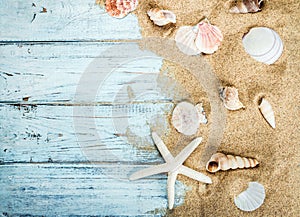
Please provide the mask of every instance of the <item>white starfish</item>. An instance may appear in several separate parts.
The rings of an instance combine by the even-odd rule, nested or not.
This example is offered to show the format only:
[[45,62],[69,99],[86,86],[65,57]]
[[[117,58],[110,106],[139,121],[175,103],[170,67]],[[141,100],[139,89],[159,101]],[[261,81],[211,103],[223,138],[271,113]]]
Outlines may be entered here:
[[202,139],[201,137],[195,139],[189,144],[174,158],[166,146],[157,134],[153,131],[152,137],[157,147],[160,152],[166,163],[150,167],[139,171],[131,175],[129,179],[131,180],[135,180],[156,174],[163,173],[167,172],[168,174],[167,184],[168,198],[169,209],[172,209],[174,204],[175,190],[175,182],[178,174],[182,174],[195,180],[202,182],[211,184],[212,183],[211,179],[207,176],[201,173],[182,165],[189,156],[198,146],[201,143]]

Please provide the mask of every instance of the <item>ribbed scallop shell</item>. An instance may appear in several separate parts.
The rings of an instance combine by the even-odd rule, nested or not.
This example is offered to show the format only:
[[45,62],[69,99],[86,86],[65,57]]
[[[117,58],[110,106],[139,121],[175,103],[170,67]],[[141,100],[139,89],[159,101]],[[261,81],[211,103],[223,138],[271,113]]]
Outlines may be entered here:
[[262,98],[261,102],[259,106],[259,108],[262,114],[265,119],[269,124],[272,128],[275,128],[275,117],[274,112],[271,105],[266,99]]
[[220,170],[225,170],[241,168],[251,168],[256,166],[259,164],[257,160],[256,159],[243,157],[230,155],[226,155],[222,153],[217,153],[213,155],[207,163],[206,166],[206,170],[209,172],[214,173]]
[[234,202],[236,206],[240,209],[244,211],[253,211],[260,207],[264,202],[265,196],[265,189],[263,185],[257,182],[249,182],[249,185],[247,189],[234,198]]
[[158,8],[151,8],[147,13],[150,18],[155,24],[159,26],[163,26],[170,23],[176,23],[176,16],[172,11],[166,10],[162,10]]
[[216,26],[212,25],[206,20],[204,20],[197,24],[198,30],[197,36],[195,40],[196,47],[203,53],[210,54],[214,53],[218,48],[221,44],[223,37],[221,30]]
[[240,102],[238,94],[238,90],[236,88],[232,87],[224,87],[226,88],[222,88],[220,92],[220,96],[223,101],[225,107],[229,110],[238,110],[242,108],[245,108],[245,106]]
[[237,1],[236,1],[234,6],[232,6],[229,10],[230,13],[253,13],[257,12],[261,10],[261,7],[263,0],[257,1],[259,0],[239,0]]
[[178,104],[177,104],[173,111],[171,120],[172,124],[177,131],[185,135],[189,136],[195,134],[198,130],[200,123],[207,123],[203,109],[200,108],[201,104],[195,106],[192,104],[188,102],[182,102]]
[[135,10],[138,4],[138,0],[106,0],[105,3],[106,10],[109,15],[116,18],[122,18],[129,14],[131,12]]
[[180,27],[176,34],[175,38],[176,44],[180,51],[188,55],[197,55],[201,53],[197,47],[196,48],[195,39],[196,39],[198,30],[196,26],[195,27],[189,26],[183,26],[181,27]]

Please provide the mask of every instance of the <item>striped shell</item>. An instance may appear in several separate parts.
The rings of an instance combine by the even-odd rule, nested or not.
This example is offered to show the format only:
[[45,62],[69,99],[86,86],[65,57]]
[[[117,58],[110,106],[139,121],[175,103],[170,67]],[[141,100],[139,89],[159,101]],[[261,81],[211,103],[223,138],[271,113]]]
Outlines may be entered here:
[[207,163],[206,166],[206,170],[209,172],[214,173],[220,170],[225,170],[241,168],[251,168],[256,166],[259,164],[257,160],[255,159],[237,156],[230,155],[226,155],[222,153],[217,153],[213,155]]
[[247,189],[239,194],[238,196],[234,198],[234,202],[237,207],[243,211],[253,211],[257,209],[264,203],[265,195],[265,189],[263,185],[257,182],[249,182],[249,185]]
[[135,10],[138,4],[138,0],[106,0],[105,3],[106,10],[109,15],[116,18],[122,18],[126,16],[131,12]]
[[261,8],[263,0],[239,0],[234,2],[235,4],[229,10],[230,13],[254,13],[262,10],[261,9]]

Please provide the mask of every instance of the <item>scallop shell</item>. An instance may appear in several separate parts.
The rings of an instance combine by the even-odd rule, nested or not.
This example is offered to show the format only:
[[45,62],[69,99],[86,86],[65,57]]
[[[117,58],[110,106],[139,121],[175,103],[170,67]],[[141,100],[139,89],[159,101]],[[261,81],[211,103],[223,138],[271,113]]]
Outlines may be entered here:
[[245,106],[240,102],[238,94],[238,90],[236,88],[232,87],[226,87],[221,89],[220,96],[223,101],[225,107],[229,110],[238,110],[242,108],[245,108]]
[[278,60],[281,55],[283,51],[283,43],[279,35],[273,30],[269,28],[263,27],[256,27],[254,28],[253,28],[244,36],[242,40],[245,51],[253,58],[258,61],[269,65],[274,63]]
[[259,106],[259,108],[262,114],[265,119],[269,124],[272,128],[275,128],[275,117],[274,112],[271,105],[266,99],[262,98],[261,102]]
[[106,10],[109,15],[116,18],[122,18],[126,16],[131,12],[135,10],[138,4],[138,0],[106,0],[105,3]]
[[236,206],[240,209],[244,211],[253,211],[257,209],[264,203],[265,195],[265,189],[263,185],[257,182],[249,182],[249,185],[247,189],[239,194],[238,196],[234,198],[234,202]]
[[210,24],[206,18],[195,26],[184,26],[180,27],[176,34],[175,39],[177,47],[184,53],[188,55],[196,55],[201,53],[211,54],[215,52],[218,48],[223,40],[223,36],[219,28],[215,26]]
[[261,8],[263,0],[257,1],[259,0],[237,0],[239,1],[235,1],[235,5],[229,9],[229,12],[232,13],[254,13],[262,10],[261,9]]
[[151,8],[147,13],[150,18],[156,25],[161,26],[168,25],[166,24],[172,23],[176,23],[176,16],[172,11],[166,10],[162,10],[158,8]]
[[198,130],[200,122],[201,123],[207,123],[207,122],[204,111],[199,107],[203,106],[200,104],[196,106],[188,102],[181,102],[174,108],[171,121],[176,130],[181,133],[188,136],[195,134]]
[[198,29],[198,33],[195,42],[196,46],[200,51],[201,52],[207,54],[211,54],[215,52],[221,44],[222,39],[223,41],[223,36],[221,31],[217,26],[211,25],[206,19],[198,24],[197,25]]
[[213,155],[207,163],[206,166],[206,170],[209,172],[214,173],[220,170],[225,170],[241,168],[251,168],[256,166],[259,164],[257,160],[256,159],[243,157],[230,155],[226,155],[222,153],[217,153]]
[[197,55],[201,53],[197,47],[196,46],[195,41],[197,36],[197,32],[198,32],[196,25],[195,27],[189,26],[184,26],[180,27],[175,36],[175,38],[176,44],[180,51],[188,55]]

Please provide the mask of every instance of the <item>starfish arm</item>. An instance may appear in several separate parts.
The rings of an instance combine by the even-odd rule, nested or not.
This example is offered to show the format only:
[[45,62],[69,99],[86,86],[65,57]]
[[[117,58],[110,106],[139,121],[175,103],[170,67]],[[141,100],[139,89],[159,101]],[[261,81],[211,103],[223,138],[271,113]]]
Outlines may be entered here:
[[172,155],[169,151],[168,149],[161,139],[157,134],[158,133],[152,132],[152,136],[153,140],[162,156],[167,163],[170,163],[174,161],[174,157]]
[[202,182],[206,183],[211,184],[212,182],[211,178],[201,173],[187,167],[183,165],[179,167],[179,173],[191,178],[200,182]]
[[199,137],[195,139],[190,143],[175,157],[176,165],[177,166],[181,165],[198,146],[201,142],[202,141],[202,137]]
[[131,180],[135,180],[139,179],[156,174],[167,172],[169,171],[168,165],[169,164],[166,163],[162,164],[150,167],[136,172],[132,174],[129,178]]
[[169,172],[168,175],[167,184],[168,200],[168,205],[169,209],[172,209],[174,205],[175,197],[175,184],[178,173],[178,171],[174,171],[176,172]]

